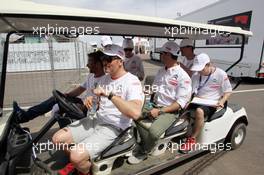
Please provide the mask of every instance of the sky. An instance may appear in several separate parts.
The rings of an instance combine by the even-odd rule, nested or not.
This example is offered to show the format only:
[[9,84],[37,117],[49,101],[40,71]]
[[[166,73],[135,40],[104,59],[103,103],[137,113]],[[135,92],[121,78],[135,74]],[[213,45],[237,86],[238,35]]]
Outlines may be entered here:
[[73,7],[83,8],[97,10],[101,10],[105,11],[125,13],[129,14],[149,16],[154,16],[168,18],[173,18],[171,19],[177,18],[180,14],[183,15],[191,12],[195,10],[216,2],[219,0],[31,0],[34,2],[64,6]]

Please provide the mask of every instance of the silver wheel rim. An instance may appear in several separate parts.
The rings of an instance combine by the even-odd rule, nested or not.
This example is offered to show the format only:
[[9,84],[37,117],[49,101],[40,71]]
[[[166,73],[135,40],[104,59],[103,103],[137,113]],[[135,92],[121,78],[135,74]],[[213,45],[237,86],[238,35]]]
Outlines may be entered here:
[[235,143],[236,145],[237,143],[237,145],[241,143],[244,137],[244,134],[243,129],[239,129],[237,132],[237,134],[236,134],[234,139]]

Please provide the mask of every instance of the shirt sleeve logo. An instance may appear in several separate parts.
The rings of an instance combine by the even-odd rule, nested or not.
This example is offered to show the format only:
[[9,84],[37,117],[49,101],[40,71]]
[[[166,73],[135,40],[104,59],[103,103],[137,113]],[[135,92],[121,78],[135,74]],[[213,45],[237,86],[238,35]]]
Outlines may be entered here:
[[169,79],[168,83],[172,85],[177,86],[178,85],[178,81],[177,78],[178,80],[178,75],[174,75],[173,77]]

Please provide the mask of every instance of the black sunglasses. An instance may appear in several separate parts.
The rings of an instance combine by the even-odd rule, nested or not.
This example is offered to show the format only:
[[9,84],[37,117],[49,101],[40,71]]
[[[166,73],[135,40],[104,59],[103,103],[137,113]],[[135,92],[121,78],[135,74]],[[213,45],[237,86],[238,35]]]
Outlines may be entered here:
[[134,49],[130,48],[126,48],[124,49],[125,53],[127,51],[132,51]]
[[119,59],[119,58],[115,56],[110,56],[106,55],[102,57],[102,61],[107,61],[105,62],[110,63],[114,60]]

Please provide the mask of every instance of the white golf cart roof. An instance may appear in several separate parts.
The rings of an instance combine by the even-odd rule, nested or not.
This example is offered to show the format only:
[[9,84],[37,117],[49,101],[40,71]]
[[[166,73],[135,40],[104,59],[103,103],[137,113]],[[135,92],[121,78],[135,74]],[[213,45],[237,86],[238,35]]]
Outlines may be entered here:
[[[10,0],[1,4],[0,9],[0,33],[7,33],[13,31],[33,31],[33,28],[40,27],[54,26],[71,27],[99,27],[100,34],[107,35],[137,36],[171,38],[172,34],[168,32],[168,28],[176,27],[182,30],[182,33],[178,32],[173,35],[174,38],[183,38],[204,39],[211,37],[206,30],[211,32],[217,31],[248,36],[252,36],[252,32],[244,30],[238,27],[231,27],[205,24],[181,21],[177,20],[160,18],[156,17],[151,17],[131,15],[83,9],[41,4],[28,1],[14,0]],[[200,32],[194,32],[195,28],[200,30]],[[187,29],[188,33],[183,31]]]

